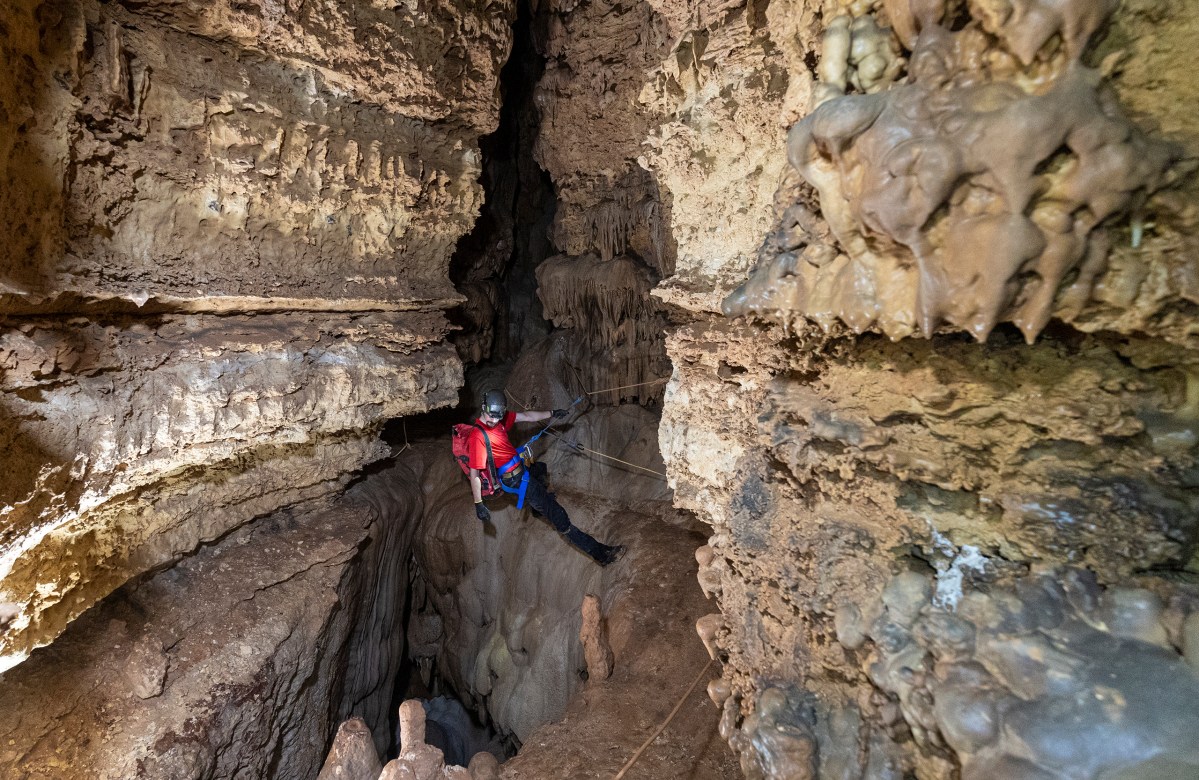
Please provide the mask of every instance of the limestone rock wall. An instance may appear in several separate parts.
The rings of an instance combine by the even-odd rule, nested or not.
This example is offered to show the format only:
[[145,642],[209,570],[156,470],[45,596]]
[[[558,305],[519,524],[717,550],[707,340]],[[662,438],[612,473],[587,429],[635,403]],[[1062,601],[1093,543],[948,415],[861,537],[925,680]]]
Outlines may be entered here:
[[[713,615],[698,625],[725,663],[723,681],[708,690],[724,710],[720,733],[736,748],[747,777],[1074,777],[1116,772],[1132,777],[1194,774],[1199,756],[1181,724],[1193,720],[1190,628],[1196,621],[1195,430],[1195,179],[1189,174],[1199,146],[1199,126],[1175,108],[1192,90],[1181,32],[1199,23],[1191,6],[1173,2],[908,4],[827,2],[790,40],[805,53],[787,60],[817,110],[791,130],[792,170],[783,169],[770,229],[760,237],[758,269],[727,310],[742,319],[698,315],[667,340],[673,367],[659,437],[678,503],[710,521],[713,535],[699,553],[699,583],[714,600]],[[1013,265],[1009,231],[963,255],[933,249],[953,244],[954,219],[972,229],[995,217],[1005,183],[980,170],[952,191],[946,209],[898,228],[883,204],[889,187],[909,187],[909,206],[936,191],[936,166],[961,160],[938,155],[955,132],[998,133],[1010,101],[1052,93],[1060,78],[1091,78],[1110,150],[1076,135],[1051,163],[1031,168],[1032,223],[1086,190],[1067,181],[1107,185],[1129,171],[1153,171],[1097,206],[1075,208]],[[976,89],[994,99],[965,123],[922,121],[923,112],[946,110],[961,96],[938,92],[907,112],[887,141],[870,137],[874,109],[938,70],[953,88]],[[682,306],[710,287],[708,276],[687,271],[681,242],[678,272],[657,294]],[[901,300],[889,294],[922,273],[955,295]],[[1019,143],[1003,146],[987,163],[1001,167],[1032,151]],[[895,148],[912,153],[877,165],[860,156]],[[942,58],[922,48],[938,38],[953,51]],[[977,309],[965,299],[984,287],[994,294]],[[741,304],[767,289],[760,308]],[[1130,158],[1120,143],[1147,145]],[[728,254],[727,269],[749,267]]]
[[436,3],[81,2],[18,0],[2,10],[4,74],[0,77],[0,212],[11,239],[0,248],[0,435],[10,458],[0,485],[0,599],[14,611],[0,640],[0,668],[9,668],[130,576],[165,565],[255,516],[329,495],[344,486],[348,475],[385,454],[375,435],[381,421],[453,403],[461,380],[461,363],[443,339],[449,327],[441,311],[461,300],[448,279],[449,258],[457,239],[471,227],[482,201],[478,139],[498,122],[498,70],[508,51],[512,4],[453,7]]
[[0,680],[5,707],[0,717],[0,770],[6,777],[59,778],[67,774],[99,778],[166,777],[316,777],[337,722],[356,714],[369,723],[380,749],[388,747],[390,706],[404,638],[402,626],[379,615],[399,615],[408,590],[410,545],[423,502],[410,472],[393,466],[360,483],[334,505],[307,512],[290,510],[267,515],[246,525],[171,568],[123,588],[68,627],[52,646],[40,649]]

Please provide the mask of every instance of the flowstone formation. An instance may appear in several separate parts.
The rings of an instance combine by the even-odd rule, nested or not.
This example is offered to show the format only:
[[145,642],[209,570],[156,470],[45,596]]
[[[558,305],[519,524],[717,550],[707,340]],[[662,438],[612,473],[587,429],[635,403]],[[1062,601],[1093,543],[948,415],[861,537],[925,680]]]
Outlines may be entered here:
[[282,507],[316,503],[344,489],[355,470],[388,454],[375,435],[383,421],[455,402],[462,366],[445,339],[450,327],[443,312],[461,300],[447,278],[450,255],[482,204],[478,137],[493,128],[498,116],[497,74],[510,42],[511,3],[457,10],[432,3],[173,3],[17,0],[0,11],[5,72],[0,78],[0,210],[12,239],[0,247],[0,439],[8,456],[0,488],[0,603],[7,605],[0,643],[0,669],[7,669],[58,635],[71,620],[133,576],[172,563],[247,522]]
[[567,361],[575,370],[582,389],[597,391],[591,400],[613,403],[626,399],[659,398],[661,386],[652,382],[668,374],[663,337],[666,321],[657,301],[648,294],[658,279],[649,269],[632,257],[622,256],[605,260],[594,255],[575,258],[558,255],[543,262],[537,269],[537,292],[546,317],[558,328],[566,329],[564,340]]
[[900,573],[864,611],[849,601],[836,610],[836,638],[846,650],[857,651],[870,643],[874,652],[852,653],[877,688],[878,721],[864,721],[859,702],[845,701],[830,705],[793,686],[767,687],[759,696],[754,713],[736,730],[737,702],[722,683],[711,686],[714,699],[726,706],[721,728],[741,753],[746,777],[838,777],[903,778],[902,756],[893,741],[902,735],[929,752],[916,771],[931,776],[947,773],[946,751],[955,751],[963,780],[1117,777],[1126,778],[1192,777],[1199,773],[1199,740],[1192,727],[1199,715],[1199,677],[1196,673],[1192,633],[1199,622],[1194,597],[1164,607],[1157,595],[1147,590],[1099,587],[1087,571],[1060,567],[1021,577],[1008,585],[984,584],[954,602],[938,604],[931,577],[913,572]]
[[818,196],[818,213],[798,190],[779,230],[763,248],[761,264],[749,281],[723,303],[727,315],[754,314],[784,322],[801,315],[827,328],[837,319],[858,333],[874,328],[895,339],[918,333],[928,338],[943,322],[968,331],[982,341],[1000,321],[1012,321],[1031,343],[1056,311],[1075,317],[1092,296],[1114,239],[1141,246],[1150,196],[1174,183],[1185,170],[1182,147],[1147,136],[1125,117],[1101,73],[1080,61],[1088,42],[1116,6],[1116,2],[971,2],[966,24],[947,3],[894,0],[879,11],[895,30],[879,25],[867,4],[855,4],[826,28],[814,110],[791,129],[787,143],[789,162]]
[[[689,309],[718,310],[720,299],[748,272],[761,237],[770,227],[772,197],[784,165],[785,121],[793,121],[806,101],[805,78],[788,79],[786,63],[803,64],[798,40],[812,33],[804,27],[815,15],[801,3],[727,5],[717,2],[642,2],[619,0],[611,3],[553,3],[539,7],[537,47],[547,62],[535,96],[541,126],[533,154],[552,180],[558,200],[550,235],[560,254],[542,274],[554,318],[580,320],[579,314],[566,311],[556,290],[565,282],[582,289],[612,286],[599,278],[648,276],[655,286],[653,296]],[[579,338],[574,352],[603,349],[611,365],[582,363],[587,374],[606,370],[627,380],[612,385],[658,380],[664,357],[659,339],[631,341],[619,331],[657,333],[666,314],[646,302],[638,305],[639,313],[599,339]],[[624,390],[625,400],[659,400],[660,386]],[[600,300],[588,308],[602,314],[613,307]]]
[[[748,777],[947,777],[976,764],[979,778],[1018,755],[1032,777],[1093,777],[1128,764],[1190,767],[1194,757],[1184,741],[1147,736],[1195,719],[1189,697],[1166,695],[1194,685],[1192,626],[1199,620],[1199,589],[1194,584],[1196,470],[1190,424],[1176,420],[1171,435],[1157,438],[1145,421],[1186,404],[1185,382],[1179,375],[1140,370],[1121,361],[1112,338],[1077,336],[1074,344],[1025,346],[1015,332],[994,338],[987,357],[968,341],[828,338],[813,328],[792,335],[726,324],[682,329],[668,344],[676,363],[660,437],[679,503],[710,520],[714,533],[697,554],[700,585],[721,609],[696,625],[700,636],[724,665],[724,678],[709,691],[723,708],[722,734],[739,752]],[[986,723],[990,707],[1005,714],[999,734],[1037,732],[1068,718],[1072,750],[1092,754],[1093,774],[1073,774],[1047,735],[1029,756],[989,731],[968,745],[957,733]],[[988,692],[980,716],[962,711],[948,681],[955,675]],[[1073,579],[1086,584],[1089,603],[1061,602]],[[1095,696],[1117,708],[1094,709]],[[1090,746],[1111,743],[1103,754]]]
[[[407,649],[424,682],[462,699],[478,723],[486,724],[497,735],[490,744],[469,738],[460,724],[467,714],[445,706],[443,699],[404,702],[399,726],[425,715],[419,741],[402,735],[400,752],[385,768],[353,722],[344,724],[326,764],[327,773],[350,765],[365,767],[361,778],[415,777],[542,778],[612,776],[678,704],[681,710],[638,761],[635,771],[644,776],[722,780],[736,775],[736,759],[715,733],[718,712],[703,694],[703,684],[719,674],[690,628],[706,605],[694,582],[696,564],[689,551],[703,540],[693,517],[671,506],[656,445],[656,416],[639,405],[599,406],[554,433],[620,459],[621,463],[541,440],[536,452],[547,461],[554,491],[575,522],[601,538],[613,538],[630,549],[622,560],[603,569],[565,542],[546,521],[516,509],[513,498],[490,498],[491,523],[475,521],[465,480],[445,452],[444,441],[414,443],[400,459],[418,474],[426,510],[417,530]],[[552,405],[567,397],[561,383],[527,370],[506,388],[514,399],[549,398]],[[486,750],[514,744],[521,750],[497,769]]]

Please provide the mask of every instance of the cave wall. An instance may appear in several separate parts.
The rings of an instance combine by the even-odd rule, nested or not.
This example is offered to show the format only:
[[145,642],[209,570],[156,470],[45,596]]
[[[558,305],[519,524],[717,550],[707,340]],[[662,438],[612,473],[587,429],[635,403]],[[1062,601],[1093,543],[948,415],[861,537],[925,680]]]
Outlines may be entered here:
[[42,778],[316,777],[336,724],[354,714],[370,724],[379,751],[390,747],[395,680],[401,663],[404,629],[399,619],[409,589],[411,544],[424,505],[411,472],[395,465],[361,481],[331,505],[312,510],[286,510],[268,514],[241,527],[170,568],[124,586],[73,623],[55,641],[0,678],[0,693],[6,705],[0,715],[0,771],[5,777]]
[[0,668],[10,667],[131,576],[165,565],[247,521],[282,506],[319,500],[344,488],[349,474],[387,454],[375,433],[382,421],[456,402],[462,364],[447,343],[444,310],[461,300],[447,277],[450,253],[481,207],[479,136],[495,128],[499,109],[498,72],[510,44],[513,4],[279,3],[18,0],[0,12],[5,68],[0,80],[0,210],[11,238],[0,249],[0,434],[10,465],[0,483],[0,601],[6,604]]
[[[657,272],[654,291],[676,323],[666,344],[673,365],[659,436],[677,502],[710,522],[713,538],[697,552],[700,582],[720,609],[698,627],[725,664],[724,681],[709,690],[725,711],[721,727],[750,777],[998,777],[1074,777],[1123,770],[1131,777],[1194,773],[1199,758],[1183,724],[1193,720],[1195,568],[1196,159],[1199,143],[1186,43],[1199,21],[1191,5],[1170,0],[1100,3],[831,1],[818,3],[567,3],[546,5],[542,47],[549,61],[538,95],[543,124],[537,153],[561,197],[553,237],[564,256],[542,266],[543,282],[576,301],[587,294],[585,266],[613,267],[622,252]],[[608,321],[622,298],[610,292],[583,321]],[[557,306],[543,292],[547,313],[578,314],[579,304]],[[1070,734],[1055,725],[1065,712],[1077,720]],[[1089,670],[1110,670],[1111,691]]]
[[[721,609],[699,627],[725,660],[724,682],[709,689],[724,711],[720,732],[738,750],[747,777],[1002,777],[1189,776],[1199,765],[1197,746],[1185,724],[1194,721],[1196,572],[1194,421],[1196,156],[1199,126],[1176,108],[1190,93],[1183,33],[1199,23],[1192,6],[1172,2],[1092,3],[826,3],[805,33],[809,110],[790,130],[771,223],[749,278],[723,300],[726,318],[702,315],[672,333],[667,345],[674,365],[659,436],[678,502],[709,520],[714,535],[700,552],[700,581]],[[937,179],[944,170],[956,177],[949,191]]]

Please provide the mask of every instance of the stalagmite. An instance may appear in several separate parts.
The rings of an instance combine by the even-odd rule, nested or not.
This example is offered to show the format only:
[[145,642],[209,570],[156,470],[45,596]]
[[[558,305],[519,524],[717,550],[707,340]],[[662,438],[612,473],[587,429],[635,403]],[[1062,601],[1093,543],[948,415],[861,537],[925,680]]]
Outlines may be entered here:
[[391,771],[397,772],[404,768],[409,769],[416,780],[432,780],[443,776],[446,766],[443,751],[426,743],[426,714],[422,702],[411,698],[401,704],[399,710],[400,752],[398,757],[387,765],[397,764],[397,768]]
[[719,654],[719,648],[716,642],[717,635],[725,626],[724,617],[719,612],[702,617],[696,624],[696,631],[711,658],[715,661]]
[[328,756],[316,780],[375,780],[383,770],[373,743],[370,730],[361,718],[353,718],[341,724],[338,729]]
[[611,674],[614,662],[614,657],[608,641],[606,624],[602,615],[600,601],[595,595],[586,594],[581,605],[582,621],[579,638],[583,645],[589,681],[605,681]]

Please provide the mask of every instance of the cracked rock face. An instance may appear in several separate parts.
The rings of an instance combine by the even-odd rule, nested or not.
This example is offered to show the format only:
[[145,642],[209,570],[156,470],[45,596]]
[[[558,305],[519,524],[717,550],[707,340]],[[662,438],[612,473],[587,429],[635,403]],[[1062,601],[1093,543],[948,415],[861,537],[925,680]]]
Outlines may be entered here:
[[351,473],[386,454],[374,433],[384,420],[453,403],[461,380],[461,363],[447,343],[444,310],[461,299],[448,280],[449,255],[483,203],[477,140],[498,122],[498,71],[510,43],[511,4],[462,9],[436,4],[101,2],[18,0],[0,12],[7,69],[0,79],[0,211],[13,237],[0,251],[0,434],[11,463],[0,483],[0,600],[16,609],[0,639],[0,668],[9,668],[126,579],[171,562],[251,519],[284,506],[316,501],[342,489]]

